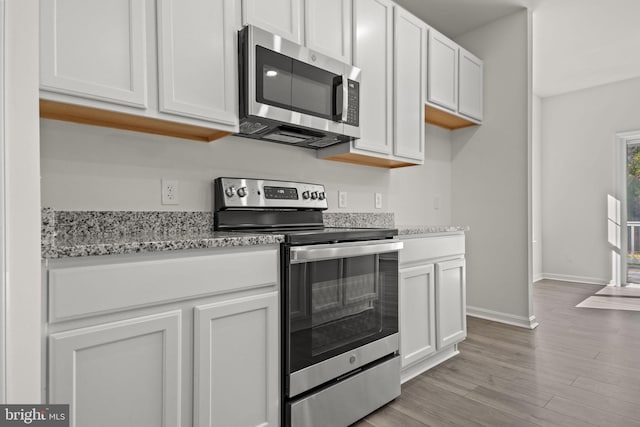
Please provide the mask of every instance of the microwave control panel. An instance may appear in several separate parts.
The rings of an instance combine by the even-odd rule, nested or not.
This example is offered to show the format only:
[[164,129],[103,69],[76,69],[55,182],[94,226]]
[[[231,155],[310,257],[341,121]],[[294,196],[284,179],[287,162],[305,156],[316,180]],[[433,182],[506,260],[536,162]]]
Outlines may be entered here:
[[348,100],[347,119],[345,122],[346,124],[357,127],[359,126],[359,82],[351,80],[347,80],[348,90]]

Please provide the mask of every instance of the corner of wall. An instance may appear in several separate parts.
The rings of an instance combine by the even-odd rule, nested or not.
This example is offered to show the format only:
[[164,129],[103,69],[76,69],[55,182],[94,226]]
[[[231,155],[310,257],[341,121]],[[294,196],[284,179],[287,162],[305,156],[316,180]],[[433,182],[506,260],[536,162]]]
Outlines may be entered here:
[[531,140],[531,91],[530,12],[524,9],[460,36],[456,41],[484,60],[486,73],[484,85],[485,103],[485,115],[482,126],[473,132],[455,132],[453,138],[452,183],[452,215],[454,223],[469,225],[471,229],[467,235],[467,256],[468,304],[478,310],[528,320],[531,316],[530,290],[531,276],[530,160]]

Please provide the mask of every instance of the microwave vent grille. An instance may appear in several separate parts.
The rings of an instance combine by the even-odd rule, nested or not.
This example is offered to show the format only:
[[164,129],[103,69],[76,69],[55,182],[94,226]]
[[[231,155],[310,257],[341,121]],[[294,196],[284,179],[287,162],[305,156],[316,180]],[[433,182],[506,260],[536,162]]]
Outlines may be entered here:
[[239,127],[239,133],[244,134],[250,135],[258,133],[268,128],[270,126],[259,122],[251,121],[246,121],[241,123]]

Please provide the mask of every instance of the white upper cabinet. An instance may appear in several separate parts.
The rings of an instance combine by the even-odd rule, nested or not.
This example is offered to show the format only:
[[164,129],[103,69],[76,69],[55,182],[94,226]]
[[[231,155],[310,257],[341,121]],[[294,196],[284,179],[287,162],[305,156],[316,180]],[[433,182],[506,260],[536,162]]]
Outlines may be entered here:
[[162,112],[233,125],[237,122],[237,34],[240,24],[235,12],[235,2],[231,0],[158,0],[159,100],[159,108]]
[[40,117],[160,134],[209,142],[238,130],[237,88],[237,31],[240,27],[240,2],[233,0],[41,0],[40,15],[40,81]]
[[243,25],[254,25],[326,55],[351,64],[352,24],[352,0],[243,0]]
[[303,0],[243,0],[243,25],[252,24],[299,44],[303,44],[302,19],[302,6]]
[[305,42],[306,46],[321,53],[335,58],[349,64],[352,62],[351,52],[352,36],[352,0],[305,0],[305,20]]
[[342,144],[319,150],[318,157],[333,160],[387,168],[410,166],[424,163],[424,106],[426,98],[426,66],[428,25],[389,0],[353,0],[354,27],[353,64],[361,69],[360,114],[360,138],[349,144]]
[[448,38],[435,30],[430,28],[427,66],[428,70],[426,115],[425,119],[427,123],[434,124],[452,130],[474,125],[481,124],[483,117],[483,62]]
[[393,81],[392,77],[393,67],[393,46],[392,42],[393,14],[393,2],[386,0],[354,0],[354,29],[355,33],[353,61],[354,65],[362,70],[360,88],[360,120],[361,138],[354,142],[356,148],[384,154],[391,154],[392,150],[393,131],[392,115],[393,99]]
[[459,103],[458,110],[460,114],[467,116],[480,121],[483,119],[483,62],[472,54],[461,47],[459,53]]
[[431,28],[429,34],[428,59],[428,101],[453,111],[457,113],[458,97],[458,45],[442,34]]
[[394,155],[424,161],[424,137],[425,139],[423,108],[425,100],[425,74],[427,34],[427,27],[425,23],[397,6],[394,13],[394,140]]
[[145,14],[146,2],[138,0],[42,0],[40,4],[40,41],[41,51],[40,78],[41,88],[54,92],[145,109],[147,105],[147,60]]

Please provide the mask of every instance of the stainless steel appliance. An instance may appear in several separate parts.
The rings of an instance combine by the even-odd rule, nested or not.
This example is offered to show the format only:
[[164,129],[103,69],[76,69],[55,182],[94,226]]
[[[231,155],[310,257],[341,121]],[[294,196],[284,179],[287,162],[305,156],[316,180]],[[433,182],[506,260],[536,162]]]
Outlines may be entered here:
[[240,136],[316,149],[360,138],[359,117],[360,69],[326,56],[253,26],[248,26],[239,31],[239,96]]
[[218,178],[214,181],[215,225],[216,230],[255,231],[283,234],[286,238],[281,247],[281,280],[282,380],[283,424],[289,426],[347,426],[400,395],[400,372],[398,326],[398,252],[403,246],[397,239],[397,230],[373,228],[331,228],[323,226],[322,211],[328,208],[324,187],[318,184],[237,178]]

